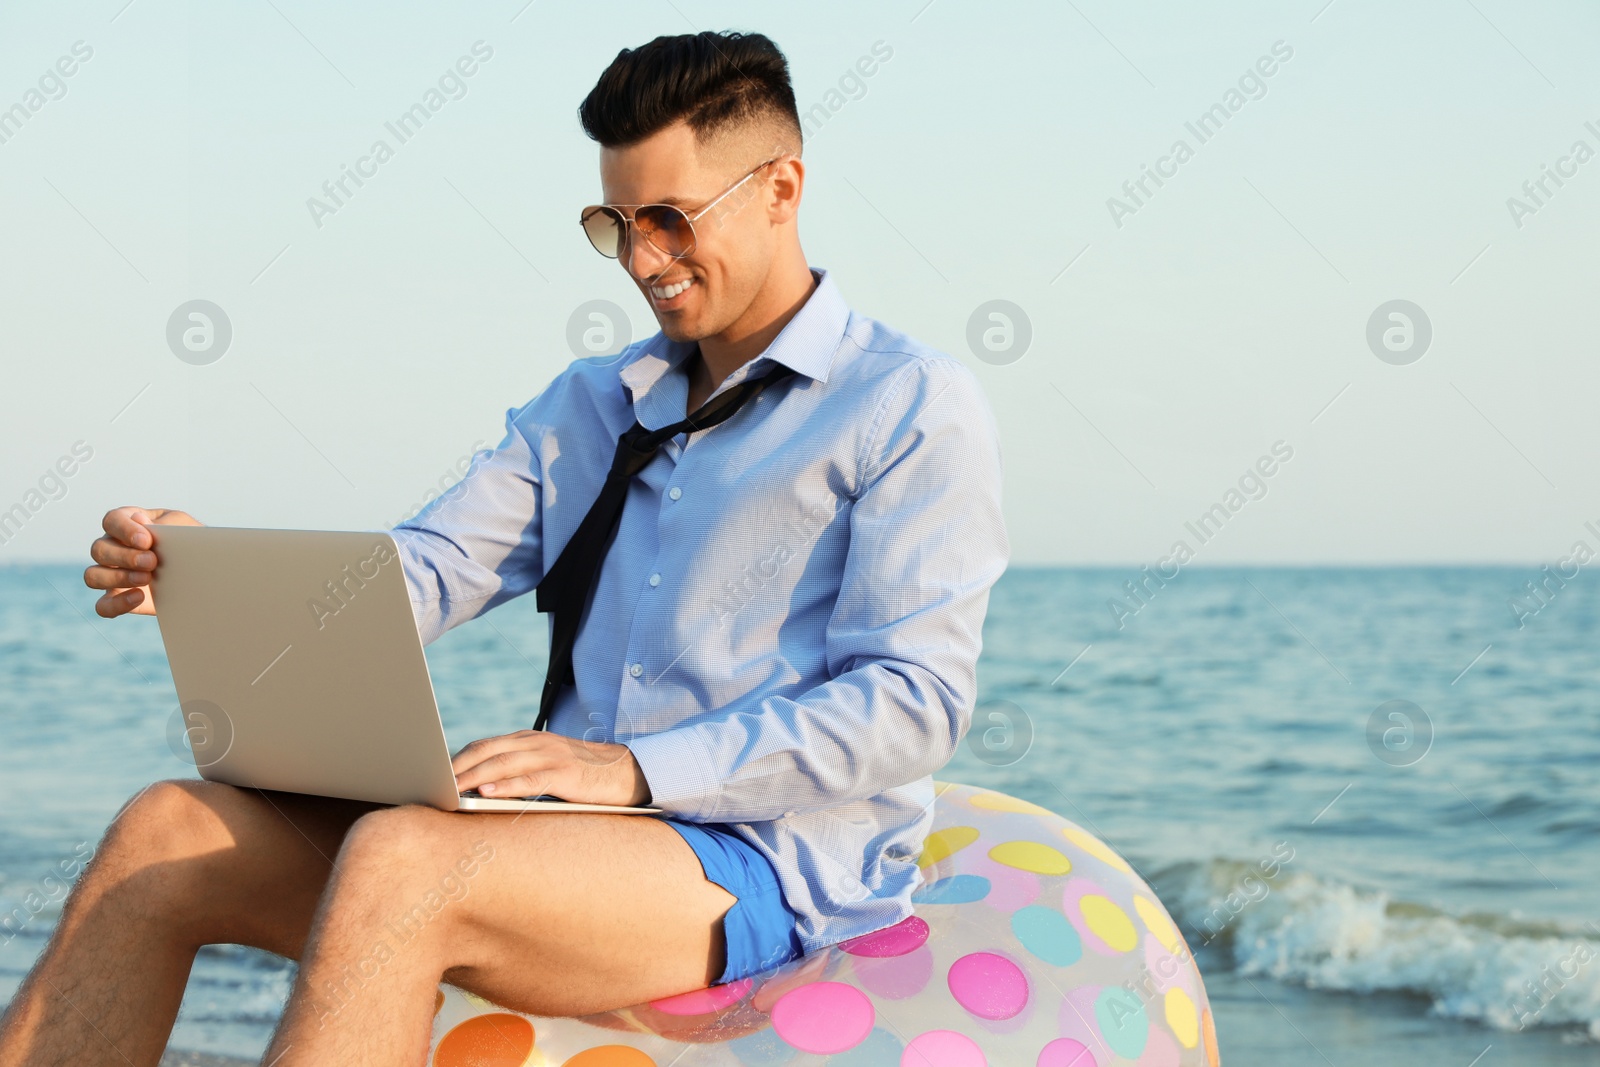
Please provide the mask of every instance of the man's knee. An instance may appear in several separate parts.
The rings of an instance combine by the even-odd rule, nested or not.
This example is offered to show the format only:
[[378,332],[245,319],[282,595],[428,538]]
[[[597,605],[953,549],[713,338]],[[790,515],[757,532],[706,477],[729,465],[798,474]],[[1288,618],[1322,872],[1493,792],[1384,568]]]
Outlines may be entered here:
[[341,893],[370,902],[381,899],[383,913],[403,930],[432,926],[442,917],[465,918],[453,905],[468,895],[471,883],[494,857],[494,848],[478,833],[470,843],[463,839],[461,818],[420,805],[406,805],[372,812],[357,820],[346,837],[337,861],[336,900]]
[[446,813],[421,805],[401,805],[370,812],[356,819],[345,836],[336,865],[342,878],[357,878],[363,881],[394,883],[409,881],[418,870],[431,864],[447,841]]
[[244,799],[242,791],[228,785],[190,779],[156,781],[136,795],[112,818],[98,856],[105,865],[140,867],[215,852],[237,844],[226,820],[231,810],[240,806]]

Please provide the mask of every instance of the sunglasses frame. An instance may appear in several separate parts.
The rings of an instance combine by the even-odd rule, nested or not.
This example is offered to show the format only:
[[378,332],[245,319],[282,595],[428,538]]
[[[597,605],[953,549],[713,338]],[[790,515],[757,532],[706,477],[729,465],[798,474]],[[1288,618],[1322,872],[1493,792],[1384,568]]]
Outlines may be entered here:
[[[668,204],[598,204],[587,206],[580,214],[580,224],[591,245],[600,254],[610,259],[620,259],[629,246],[629,228],[638,229],[633,215],[623,214],[618,208],[632,208],[635,214],[642,208],[661,208],[674,211],[683,216],[689,229],[690,243],[686,250],[676,254],[664,248],[652,240],[649,235],[640,231],[644,239],[651,247],[675,260],[691,255],[698,247],[698,236],[692,224],[762,170],[786,156],[779,155],[761,163],[730,185],[713,199],[691,213],[676,205]],[[622,220],[622,233],[616,254],[609,254],[598,247],[588,232],[587,223],[594,213],[603,211]]]

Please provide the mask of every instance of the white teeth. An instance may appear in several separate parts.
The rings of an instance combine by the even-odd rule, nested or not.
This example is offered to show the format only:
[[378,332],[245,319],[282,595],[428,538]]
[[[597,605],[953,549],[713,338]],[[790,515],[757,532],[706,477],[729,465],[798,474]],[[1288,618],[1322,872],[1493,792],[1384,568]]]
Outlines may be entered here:
[[693,282],[693,277],[677,284],[665,287],[651,287],[650,291],[655,298],[659,300],[671,299],[689,287]]

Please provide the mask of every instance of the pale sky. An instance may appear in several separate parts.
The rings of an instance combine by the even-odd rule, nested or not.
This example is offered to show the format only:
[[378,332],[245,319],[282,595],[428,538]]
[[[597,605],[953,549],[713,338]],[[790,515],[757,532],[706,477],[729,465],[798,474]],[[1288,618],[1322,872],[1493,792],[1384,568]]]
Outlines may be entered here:
[[[733,28],[766,32],[788,53],[802,110],[821,104],[827,117],[807,145],[802,240],[812,265],[829,268],[851,306],[964,360],[980,376],[1001,428],[1014,563],[1141,564],[1188,540],[1199,563],[1551,562],[1600,523],[1594,404],[1600,125],[1599,11],[1589,4],[1466,0],[1189,4],[899,2],[763,5],[655,0],[616,4],[322,5],[296,0],[227,4],[107,0],[0,8],[0,352],[4,352],[0,506],[29,512],[0,561],[81,560],[106,508],[125,503],[186,508],[208,524],[336,529],[382,527],[404,515],[570,361],[569,319],[587,301],[619,304],[635,339],[656,332],[652,316],[617,266],[589,249],[575,218],[598,194],[597,147],[582,135],[575,109],[612,55],[662,33]],[[232,336],[220,359],[186,363],[168,342],[168,319],[194,299],[222,308]],[[998,299],[1022,309],[1032,339],[1009,363],[982,347],[981,306]],[[1223,531],[1203,546],[1185,529],[1277,446],[1293,454],[1245,489]],[[1422,309],[1432,340],[1418,358],[1419,322],[1378,317],[1401,351],[1368,345],[1368,319],[1396,299]],[[368,171],[331,214],[307,207],[347,166]],[[386,126],[437,89],[426,124],[403,142]],[[381,138],[393,156],[361,162]]]

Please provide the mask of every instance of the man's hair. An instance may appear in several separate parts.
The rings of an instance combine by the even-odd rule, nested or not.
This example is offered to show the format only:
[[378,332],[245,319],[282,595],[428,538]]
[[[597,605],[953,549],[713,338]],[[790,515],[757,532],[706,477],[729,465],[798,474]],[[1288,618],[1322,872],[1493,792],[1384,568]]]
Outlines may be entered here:
[[682,119],[702,145],[720,134],[746,126],[767,125],[797,153],[803,138],[786,58],[770,39],[759,33],[705,31],[693,34],[661,36],[644,45],[619,52],[578,109],[585,133],[605,148],[635,144]]

